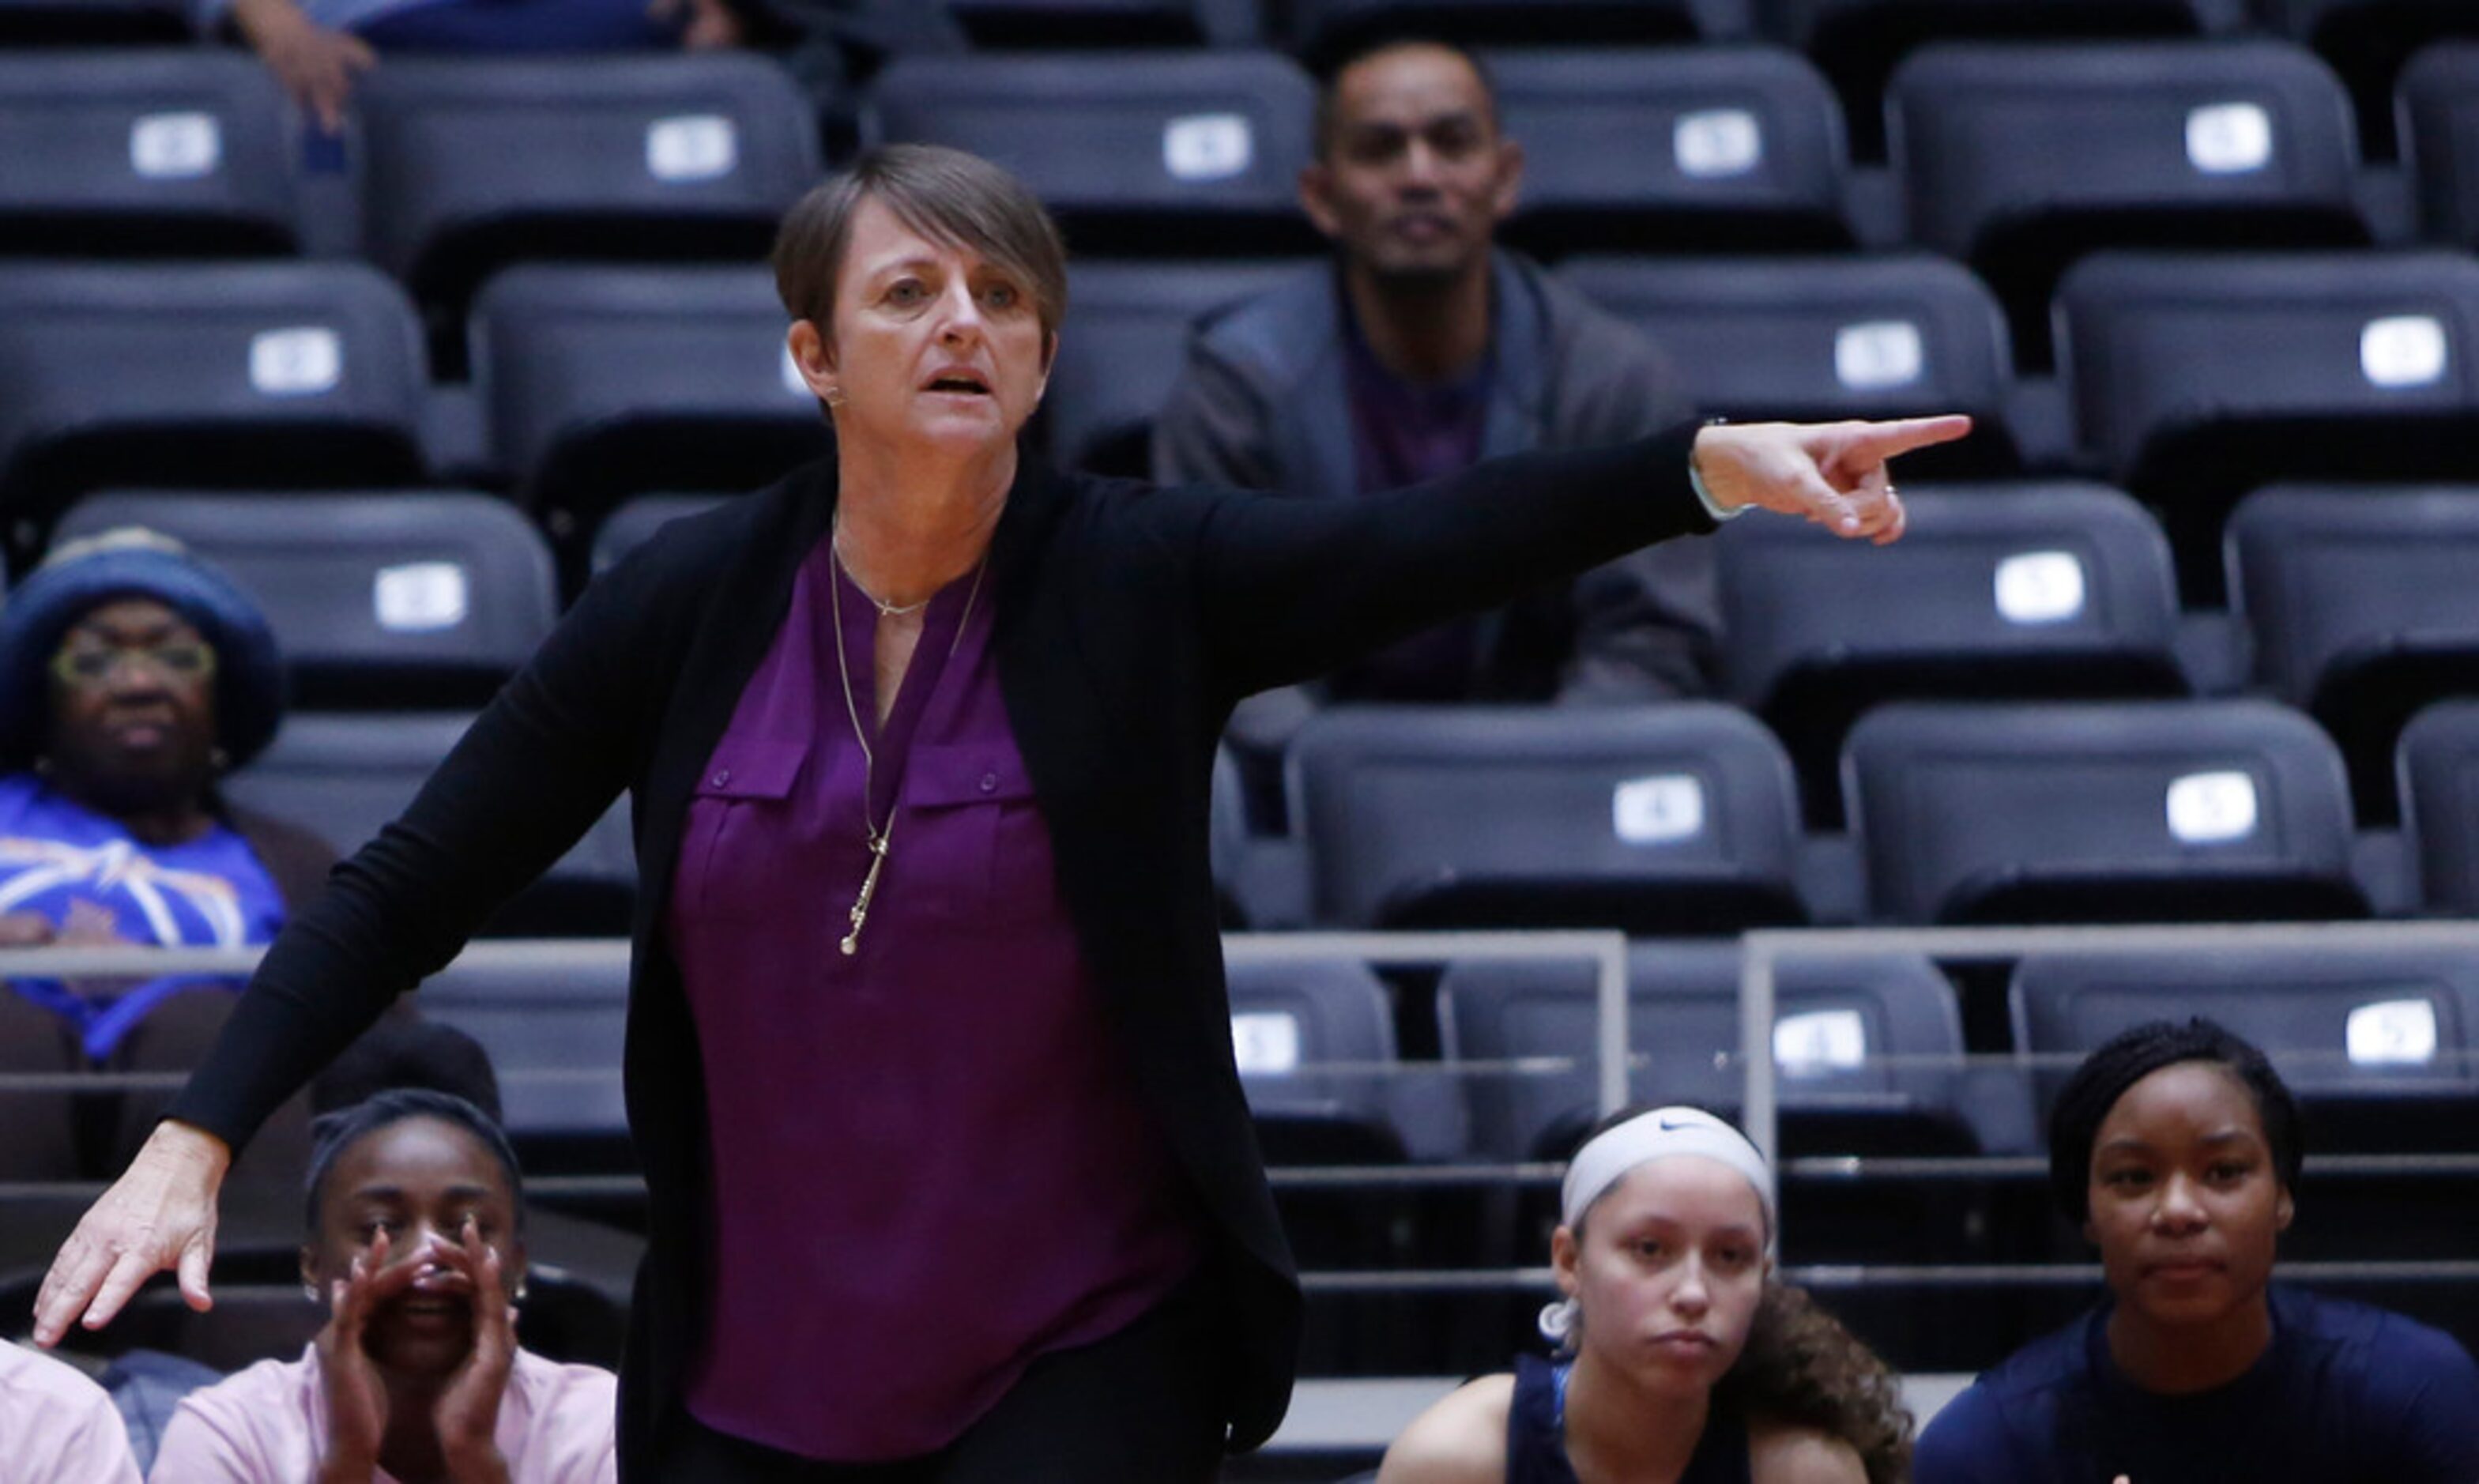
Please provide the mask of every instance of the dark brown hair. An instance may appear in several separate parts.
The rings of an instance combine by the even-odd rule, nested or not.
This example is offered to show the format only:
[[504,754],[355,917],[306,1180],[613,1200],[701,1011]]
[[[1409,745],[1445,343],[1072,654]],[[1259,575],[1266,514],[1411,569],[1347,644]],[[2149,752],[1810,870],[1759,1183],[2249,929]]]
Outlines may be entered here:
[[791,317],[811,321],[823,336],[831,338],[833,303],[855,217],[863,200],[878,199],[910,229],[943,244],[972,250],[1016,278],[1033,297],[1046,338],[1056,334],[1067,305],[1065,252],[1059,231],[1043,206],[1022,183],[996,165],[964,151],[926,144],[890,144],[867,151],[847,170],[809,191],[784,215],[770,256],[780,298]]
[[1847,1444],[1858,1454],[1870,1484],[1905,1484],[1910,1475],[1912,1419],[1903,1405],[1896,1372],[1801,1289],[1767,1277],[1744,1350],[1715,1389],[1716,1399],[1755,1420],[1813,1429]]

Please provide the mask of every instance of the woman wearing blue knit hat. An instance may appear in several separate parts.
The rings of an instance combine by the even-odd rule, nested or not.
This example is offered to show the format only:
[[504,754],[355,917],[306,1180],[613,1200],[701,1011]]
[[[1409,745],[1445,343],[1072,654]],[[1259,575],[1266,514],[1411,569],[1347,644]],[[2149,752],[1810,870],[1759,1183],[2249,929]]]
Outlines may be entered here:
[[[278,729],[284,694],[282,660],[265,620],[243,591],[168,538],[132,526],[62,547],[0,608],[0,947],[122,943],[231,947],[268,941],[291,911],[316,891],[334,857],[323,843],[295,827],[229,808],[217,795],[217,777],[261,751]],[[89,1063],[105,1065],[137,1025],[186,989],[235,984],[174,976],[132,985],[13,979],[13,995],[58,1016]],[[0,994],[0,1011],[22,1017],[21,1006]]]

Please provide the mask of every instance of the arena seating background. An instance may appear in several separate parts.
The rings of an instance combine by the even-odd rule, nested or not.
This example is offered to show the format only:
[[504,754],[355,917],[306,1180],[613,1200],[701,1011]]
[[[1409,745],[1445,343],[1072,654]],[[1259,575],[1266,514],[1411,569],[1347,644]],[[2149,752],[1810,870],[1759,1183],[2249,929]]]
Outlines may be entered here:
[[[1067,226],[1076,296],[1037,445],[1059,461],[1133,473],[1189,321],[1318,251],[1292,201],[1314,90],[1298,60],[1364,25],[1416,20],[1485,45],[1528,177],[1508,239],[1660,342],[1705,410],[1738,419],[1971,411],[1981,430],[1905,473],[1912,534],[1879,552],[1760,518],[1717,536],[1727,630],[1716,701],[1631,711],[1354,709],[1316,720],[1268,784],[1231,762],[1217,781],[1217,866],[1235,929],[1614,925],[1630,932],[1638,1091],[1733,1107],[1738,930],[1756,926],[2469,917],[2479,905],[2479,8],[2437,0],[958,0],[977,50],[896,60],[854,98],[808,98],[765,56],[386,61],[363,81],[342,148],[314,143],[248,53],[197,41],[161,0],[0,0],[0,534],[18,576],[54,540],[136,520],[184,536],[262,597],[295,665],[295,708],[278,744],[231,791],[352,847],[392,812],[585,581],[673,515],[751,487],[828,447],[813,401],[790,374],[763,249],[777,214],[858,139],[952,141],[1018,169]],[[1981,1158],[1976,1177],[1789,1183],[1785,1261],[1802,1266],[2082,1262],[2032,1171],[2056,1062],[2149,1014],[2208,1011],[2271,1045],[2309,1098],[2321,1151],[2431,1156],[2382,1177],[2311,1183],[2291,1256],[2467,1260],[2479,1222],[2479,959],[2404,949],[1960,962],[1874,954],[1785,971],[1776,1035],[1787,1153]],[[1590,1111],[1590,973],[1467,961],[1421,973],[1257,967],[1235,976],[1234,1019],[1271,1159],[1283,1167],[1554,1160]],[[622,972],[447,977],[421,998],[492,1045],[544,1199],[625,1230],[636,1220],[615,1087]],[[1546,1189],[1538,1178],[1435,1187],[1286,1185],[1303,1263],[1317,1269],[1516,1268],[1543,1262]],[[1318,1295],[1312,1374],[1459,1374],[1500,1364],[1534,1302],[1511,1292]],[[1854,1288],[1827,1297],[1904,1369],[1968,1372],[2085,1301],[2083,1290]],[[623,933],[632,881],[625,813],[617,810],[499,924],[514,935]],[[2479,1341],[2479,1286],[2466,1278],[2355,1288]],[[1,1185],[0,1227],[55,1241],[64,1192]],[[165,1321],[134,1336],[236,1363],[252,1345]],[[1567,1071],[1507,1073],[1522,1058],[1587,1058]],[[581,1304],[580,1353],[611,1332]]]

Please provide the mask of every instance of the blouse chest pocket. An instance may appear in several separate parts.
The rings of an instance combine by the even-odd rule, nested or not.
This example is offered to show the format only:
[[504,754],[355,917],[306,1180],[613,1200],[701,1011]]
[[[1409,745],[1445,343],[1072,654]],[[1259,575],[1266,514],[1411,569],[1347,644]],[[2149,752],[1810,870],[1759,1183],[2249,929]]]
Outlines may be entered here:
[[796,849],[792,793],[809,751],[805,743],[753,739],[728,739],[717,747],[695,787],[682,838],[678,891],[701,911],[725,915],[764,915],[769,895],[780,896],[785,854]]
[[1048,832],[1020,756],[983,746],[917,745],[905,778],[906,817],[892,843],[893,854],[920,866],[921,875],[906,874],[933,911],[962,926],[1012,926],[1060,910]]

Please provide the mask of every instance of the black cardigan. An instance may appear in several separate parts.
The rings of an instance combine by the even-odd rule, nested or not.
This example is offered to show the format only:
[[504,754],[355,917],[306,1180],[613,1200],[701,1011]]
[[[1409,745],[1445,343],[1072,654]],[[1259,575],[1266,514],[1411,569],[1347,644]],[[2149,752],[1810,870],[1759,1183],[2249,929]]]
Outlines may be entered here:
[[[1269,1437],[1288,1406],[1302,1304],[1234,1063],[1208,846],[1210,766],[1230,705],[1249,691],[1308,678],[1439,620],[1496,604],[1657,539],[1711,527],[1684,474],[1692,429],[1611,449],[1517,456],[1398,494],[1335,502],[1058,474],[1024,461],[989,553],[1001,695],[1051,834],[1066,909],[1146,1094],[1214,1227],[1230,1340],[1226,1415],[1235,1450]],[[795,570],[830,526],[836,474],[831,461],[803,468],[768,490],[677,525],[592,585],[528,665],[494,701],[399,819],[338,870],[327,893],[279,935],[212,1055],[168,1111],[236,1144],[401,993],[446,963],[498,904],[552,863],[624,788],[632,791],[639,871],[626,1061],[626,1107],[651,1194],[650,1250],[638,1276],[620,1402],[623,1477],[646,1479],[699,1334],[704,1102],[690,1009],[662,931],[684,816],[698,778],[786,614]]]

